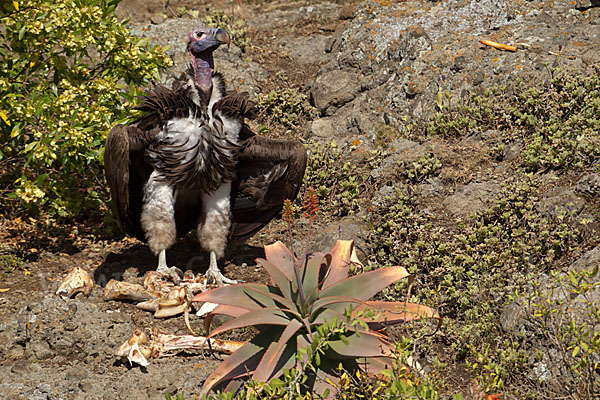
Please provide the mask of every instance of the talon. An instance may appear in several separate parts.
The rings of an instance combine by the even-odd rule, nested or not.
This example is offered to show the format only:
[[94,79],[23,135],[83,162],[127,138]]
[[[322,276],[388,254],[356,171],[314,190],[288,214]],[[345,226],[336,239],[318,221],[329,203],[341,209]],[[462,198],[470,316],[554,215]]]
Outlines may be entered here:
[[181,279],[184,275],[181,269],[178,268],[174,266],[169,268],[170,267],[163,267],[159,266],[156,271],[170,278],[177,286],[180,283]]
[[209,267],[205,275],[206,276],[207,284],[213,282],[219,286],[223,286],[226,284],[232,285],[238,283],[238,281],[227,278],[221,273],[217,265],[216,256],[214,252],[211,252],[210,257],[210,262]]
[[231,285],[236,284],[239,282],[237,280],[233,280],[226,277],[219,271],[213,272],[215,271],[207,271],[206,275],[207,283],[208,284],[213,283],[218,285],[219,286],[224,286],[225,284],[229,284]]

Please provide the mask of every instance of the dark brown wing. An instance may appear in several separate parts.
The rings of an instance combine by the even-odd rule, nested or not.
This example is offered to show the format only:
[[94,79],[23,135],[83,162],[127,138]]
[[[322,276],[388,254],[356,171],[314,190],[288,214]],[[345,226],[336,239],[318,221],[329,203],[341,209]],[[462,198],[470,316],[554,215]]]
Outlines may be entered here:
[[143,131],[135,126],[124,126],[119,124],[112,128],[107,138],[104,156],[105,171],[106,179],[110,189],[113,212],[120,225],[126,233],[144,241],[144,234],[141,227],[140,218],[143,201],[143,187],[153,170],[144,160],[143,154],[148,142],[149,132]]
[[248,128],[244,128],[239,136],[247,137],[239,155],[237,167],[237,177],[232,186],[231,206],[233,218],[233,222],[230,237],[238,239],[242,239],[250,237],[261,229],[281,211],[285,199],[295,200],[301,186],[307,162],[307,155],[306,150],[300,142],[272,139],[260,136],[252,136]]

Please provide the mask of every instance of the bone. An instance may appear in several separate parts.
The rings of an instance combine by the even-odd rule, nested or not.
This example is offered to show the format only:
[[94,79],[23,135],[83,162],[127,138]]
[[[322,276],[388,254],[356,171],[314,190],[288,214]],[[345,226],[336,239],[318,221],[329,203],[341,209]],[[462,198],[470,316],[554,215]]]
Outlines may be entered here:
[[247,342],[242,342],[214,339],[212,338],[207,341],[206,337],[202,336],[184,335],[176,335],[163,332],[156,328],[151,329],[151,339],[149,340],[145,333],[139,329],[135,330],[130,338],[118,347],[114,355],[123,360],[128,360],[130,364],[136,363],[145,367],[150,364],[151,359],[175,354],[181,351],[190,350],[201,350],[209,348],[209,343],[212,350],[222,353],[231,354]]
[[184,312],[188,302],[186,296],[186,289],[182,287],[176,287],[166,294],[162,296],[158,303],[157,309],[154,315],[155,318],[165,318],[173,316],[180,314]]
[[143,287],[142,285],[112,280],[108,282],[104,290],[104,300],[126,300],[137,302],[136,307],[143,310],[154,312],[154,318],[166,318],[178,315],[185,312],[187,307],[195,309],[196,305],[191,303],[191,298],[197,293],[207,290],[206,278],[200,274],[195,277],[192,271],[186,271],[181,281],[179,286],[175,286],[172,282],[167,280],[165,275],[155,271],[149,271],[144,278]]
[[153,349],[152,345],[148,343],[148,339],[145,333],[139,329],[136,329],[128,340],[119,346],[115,352],[115,355],[122,360],[127,359],[132,366],[134,362],[145,367],[150,364],[149,360],[157,355],[153,354]]
[[173,282],[165,280],[166,275],[160,273],[156,271],[149,271],[146,275],[144,279],[143,286],[148,290],[164,293],[169,292],[174,286]]
[[212,338],[207,340],[206,336],[180,335],[169,334],[161,331],[157,328],[152,328],[152,339],[156,347],[158,344],[160,351],[160,355],[187,350],[199,350],[208,349],[210,343],[210,348],[214,351],[227,354],[231,354],[243,346],[246,342],[235,341],[216,339]]
[[160,293],[153,292],[144,288],[140,285],[111,279],[107,284],[103,291],[104,299],[107,300],[120,300],[143,301],[154,299],[159,297]]
[[86,296],[88,296],[94,284],[93,280],[87,271],[80,267],[75,267],[65,278],[57,290],[56,294],[66,299],[71,297],[76,294],[81,292]]

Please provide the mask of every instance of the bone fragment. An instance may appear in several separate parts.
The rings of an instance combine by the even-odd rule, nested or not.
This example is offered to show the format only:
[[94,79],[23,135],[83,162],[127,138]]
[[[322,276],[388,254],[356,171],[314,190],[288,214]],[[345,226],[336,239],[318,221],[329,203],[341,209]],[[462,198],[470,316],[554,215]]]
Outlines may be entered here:
[[77,293],[81,292],[85,295],[88,296],[94,284],[93,280],[87,271],[80,267],[75,267],[65,278],[57,290],[56,294],[64,298],[69,298]]
[[155,318],[164,318],[173,316],[184,312],[186,307],[187,307],[186,292],[185,288],[181,287],[176,287],[166,294],[162,296],[158,303],[157,309],[154,315]]
[[207,344],[207,338],[203,336],[183,335],[176,335],[163,332],[156,328],[151,329],[151,339],[149,340],[145,333],[139,329],[135,330],[130,338],[117,348],[115,354],[118,358],[128,360],[131,364],[135,363],[144,366],[149,365],[151,359],[174,354],[186,350],[201,350],[209,348],[209,343],[212,350],[223,353],[231,354],[247,342],[242,342],[223,340],[211,338]]
[[156,298],[160,296],[160,294],[147,290],[139,284],[135,284],[122,281],[118,281],[111,279],[107,284],[103,292],[105,300],[121,300],[144,301]]
[[131,337],[117,348],[115,355],[121,359],[127,359],[132,366],[135,363],[144,366],[150,365],[148,360],[156,356],[153,352],[153,348],[151,344],[149,344],[147,336],[144,332],[136,328]]

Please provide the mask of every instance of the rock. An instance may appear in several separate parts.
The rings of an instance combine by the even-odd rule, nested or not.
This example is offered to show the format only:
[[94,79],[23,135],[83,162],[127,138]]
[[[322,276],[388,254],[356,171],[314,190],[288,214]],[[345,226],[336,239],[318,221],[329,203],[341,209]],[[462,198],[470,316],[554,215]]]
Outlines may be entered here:
[[591,8],[596,7],[600,7],[600,1],[598,0],[578,0],[576,1],[571,3],[573,6],[573,8],[579,11],[585,11]]
[[327,51],[330,46],[330,40],[329,36],[319,34],[315,34],[308,38],[303,36],[295,37],[285,37],[278,40],[278,43],[280,50],[288,54],[293,59],[302,64],[313,64],[317,65],[327,61],[329,57]]
[[497,196],[500,190],[500,185],[495,182],[473,182],[459,188],[455,194],[446,198],[443,202],[443,205],[453,214],[458,216],[467,217],[480,211],[487,207],[487,202]]
[[345,72],[338,70],[334,70],[321,75],[317,79],[310,92],[310,101],[318,110],[322,116],[328,116],[333,114],[337,109],[353,100],[360,91],[360,75],[354,72]]
[[352,4],[348,4],[344,6],[343,6],[340,11],[338,17],[339,19],[344,20],[353,19],[356,7],[356,6]]
[[311,125],[311,135],[312,135],[318,138],[326,139],[330,139],[336,136],[336,131],[333,122],[331,118],[320,118],[314,120]]
[[42,382],[43,383],[38,384],[37,389],[41,391],[39,392],[46,393],[51,393],[52,389],[52,387],[50,384]]
[[587,174],[581,177],[578,181],[576,185],[576,191],[582,194],[590,196],[597,196],[600,192],[600,174],[594,173],[590,173],[592,174]]
[[25,352],[26,356],[41,360],[47,359],[53,357],[54,353],[50,348],[50,346],[46,340],[41,339],[37,339],[27,344]]
[[576,195],[574,191],[563,187],[557,187],[547,193],[545,197],[541,199],[537,207],[538,211],[555,218],[564,213],[571,213],[576,215],[581,212],[585,205],[585,201]]
[[467,66],[468,62],[467,58],[463,55],[461,55],[456,57],[455,56],[453,64],[451,68],[454,72],[458,72],[462,70]]
[[411,149],[415,149],[419,144],[413,141],[403,138],[398,138],[388,145],[388,150],[401,156],[402,154]]
[[600,265],[600,246],[598,246],[593,249],[587,252],[574,263],[573,262],[572,269],[578,271],[585,269],[591,270],[596,266]]
[[376,194],[373,197],[371,202],[374,207],[383,208],[387,208],[395,202],[397,201],[398,193],[406,192],[406,185],[400,182],[395,182],[394,184],[386,185],[380,188]]
[[19,359],[23,357],[25,353],[25,350],[23,346],[17,344],[13,344],[12,346],[5,348],[5,352],[4,353],[7,358],[12,359]]
[[510,161],[514,160],[519,157],[524,146],[524,141],[519,139],[512,142],[510,143],[505,146],[504,154],[503,156],[505,161]]
[[375,179],[380,179],[384,177],[393,175],[396,170],[396,166],[403,160],[415,159],[425,154],[426,150],[424,146],[422,146],[417,143],[403,138],[394,140],[387,148],[390,153],[381,163],[379,167],[372,170],[370,176]]
[[[386,3],[365,1],[359,5],[343,30],[337,31],[331,41],[331,51],[337,62],[337,68],[350,73],[359,70],[365,76],[363,87],[372,98],[371,90],[386,86],[386,101],[372,105],[371,109],[386,115],[390,121],[400,121],[406,116],[416,119],[425,118],[437,110],[435,100],[438,89],[449,93],[450,103],[460,103],[473,89],[513,84],[519,77],[527,81],[536,81],[546,65],[553,65],[557,60],[547,51],[561,47],[563,55],[568,51],[571,56],[566,62],[562,61],[560,67],[573,70],[590,69],[599,59],[599,53],[590,44],[598,40],[598,31],[587,27],[599,19],[587,15],[578,21],[584,14],[568,15],[569,8],[563,4],[541,10],[532,8],[530,2],[514,2],[503,0],[463,0],[430,3],[426,11],[411,1]],[[504,53],[485,45],[466,45],[465,37],[486,38],[509,44],[524,43],[516,53]],[[552,33],[558,26],[561,30],[581,39],[576,44],[563,36]],[[512,151],[508,157],[514,157],[516,153]]]
[[11,368],[11,372],[15,374],[27,374],[31,372],[31,370],[30,365],[31,365],[30,361],[26,360],[18,360],[13,363],[13,364]]
[[35,389],[27,398],[29,400],[47,400],[48,398],[48,394],[44,393],[42,393],[39,389]]
[[424,183],[420,184],[417,189],[423,196],[442,196],[445,192],[445,187],[442,179],[438,177],[432,177],[427,179]]
[[[356,247],[364,249],[364,241],[361,240],[362,232],[367,229],[363,222],[363,224],[357,223],[357,218],[344,218],[344,219],[319,229],[318,231],[314,231],[314,239],[310,245],[310,252],[321,252],[328,253],[333,247],[338,239],[347,240],[354,240]],[[357,253],[360,260],[362,258],[360,252]]]

